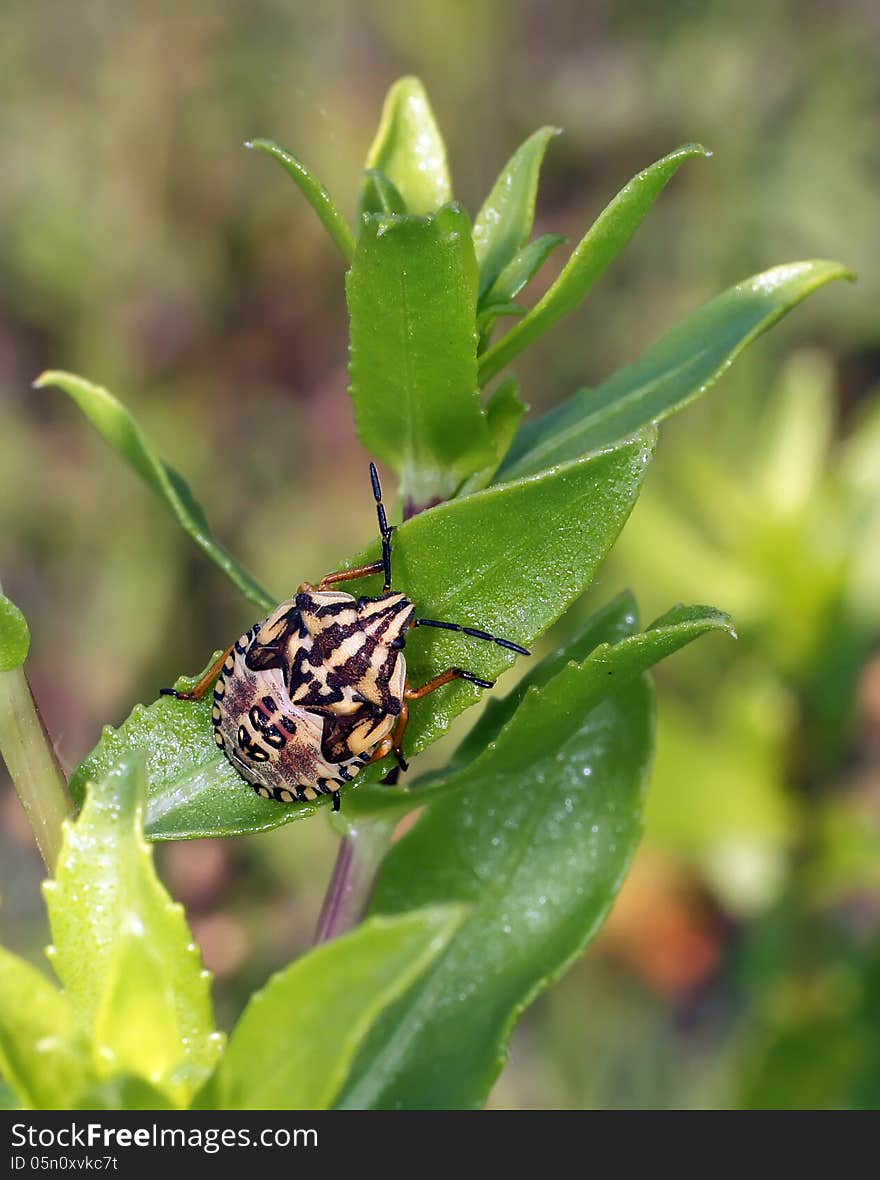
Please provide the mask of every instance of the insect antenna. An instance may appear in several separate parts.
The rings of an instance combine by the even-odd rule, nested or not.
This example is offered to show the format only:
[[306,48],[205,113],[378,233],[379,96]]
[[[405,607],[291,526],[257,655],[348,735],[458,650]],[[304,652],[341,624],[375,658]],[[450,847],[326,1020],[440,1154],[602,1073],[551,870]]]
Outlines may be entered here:
[[428,619],[416,619],[412,626],[427,626],[459,633],[482,640],[492,642],[505,649],[527,656],[532,655],[529,650],[507,639],[501,638],[480,629],[447,622]]
[[384,572],[384,583],[383,592],[387,593],[391,588],[391,538],[393,531],[393,527],[388,525],[387,519],[382,499],[382,492],[378,474],[375,465],[371,461],[370,466],[370,474],[373,492],[376,504],[378,522],[382,541],[382,561]]

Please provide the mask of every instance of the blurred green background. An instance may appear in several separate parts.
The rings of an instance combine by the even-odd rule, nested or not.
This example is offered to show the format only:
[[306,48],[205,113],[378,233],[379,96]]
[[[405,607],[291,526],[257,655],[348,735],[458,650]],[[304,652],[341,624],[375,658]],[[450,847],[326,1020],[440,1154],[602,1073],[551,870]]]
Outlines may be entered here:
[[[189,476],[218,533],[280,597],[359,547],[375,524],[345,389],[347,333],[342,262],[312,213],[278,166],[241,148],[249,136],[275,137],[300,155],[353,216],[361,166],[389,83],[405,72],[422,76],[448,141],[457,195],[474,213],[508,154],[541,123],[564,127],[545,164],[535,232],[564,231],[573,240],[633,172],[689,139],[711,146],[715,158],[685,167],[591,300],[518,367],[525,397],[539,410],[629,361],[675,320],[729,284],[780,261],[835,257],[860,272],[858,287],[821,292],[750,350],[704,401],[667,424],[645,494],[583,612],[629,584],[651,618],[677,600],[710,602],[734,613],[740,640],[708,639],[660,670],[657,758],[645,842],[600,941],[523,1019],[491,1104],[497,1107],[874,1106],[880,1104],[880,298],[877,191],[880,180],[880,13],[864,0],[776,3],[387,0],[120,5],[109,0],[11,0],[0,45],[0,568],[5,591],[27,611],[35,638],[28,673],[63,762],[72,768],[110,724],[251,624],[253,614],[61,396],[29,387],[43,367],[69,368],[110,387],[135,410],[168,459]],[[255,838],[162,847],[160,864],[216,974],[220,1019],[228,1026],[250,989],[309,944],[337,842],[320,818]],[[38,887],[42,869],[17,800],[4,776],[0,798],[1,941],[37,961],[47,937]]]

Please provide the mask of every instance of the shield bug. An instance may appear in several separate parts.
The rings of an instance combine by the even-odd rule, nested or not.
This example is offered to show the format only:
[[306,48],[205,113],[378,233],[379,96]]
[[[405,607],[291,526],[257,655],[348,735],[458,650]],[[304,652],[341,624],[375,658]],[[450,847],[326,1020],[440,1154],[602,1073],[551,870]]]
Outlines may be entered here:
[[[478,628],[416,616],[416,606],[402,593],[392,589],[392,527],[388,525],[378,475],[372,462],[370,472],[382,546],[382,558],[367,565],[326,575],[316,586],[307,583],[233,644],[188,693],[165,688],[161,692],[186,700],[199,700],[214,686],[212,718],[215,741],[235,768],[263,798],[290,803],[332,794],[334,811],[339,809],[340,787],[353,780],[364,766],[393,753],[401,770],[408,769],[402,747],[411,704],[458,678],[489,689],[493,684],[460,667],[447,668],[416,688],[407,682],[404,651],[407,633],[418,626],[445,629],[487,642],[526,656],[528,649]],[[379,573],[385,575],[382,594],[357,598],[336,588],[344,582]]]

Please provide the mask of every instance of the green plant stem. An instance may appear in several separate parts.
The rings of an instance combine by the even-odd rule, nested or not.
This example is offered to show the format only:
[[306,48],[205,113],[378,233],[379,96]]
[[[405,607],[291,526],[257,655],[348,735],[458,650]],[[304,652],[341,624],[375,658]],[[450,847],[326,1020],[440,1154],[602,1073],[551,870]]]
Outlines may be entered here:
[[342,839],[328,890],[325,897],[315,937],[315,943],[320,944],[335,938],[356,926],[364,916],[370,900],[379,868],[389,847],[398,817],[392,818],[373,818],[360,821]]
[[63,821],[74,816],[74,807],[65,777],[46,731],[23,670],[17,669],[0,673],[0,749],[35,836],[40,853],[50,873],[54,871],[61,845]]

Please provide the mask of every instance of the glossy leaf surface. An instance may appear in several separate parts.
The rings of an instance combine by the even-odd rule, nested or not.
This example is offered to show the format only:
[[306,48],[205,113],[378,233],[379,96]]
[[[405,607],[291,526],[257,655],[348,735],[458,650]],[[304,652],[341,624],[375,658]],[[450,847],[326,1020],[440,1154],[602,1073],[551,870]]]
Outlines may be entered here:
[[340,1103],[345,1107],[439,1109],[481,1106],[503,1062],[504,1047],[519,1011],[558,975],[599,928],[620,885],[640,835],[642,803],[650,754],[652,729],[649,684],[640,680],[583,716],[580,710],[580,669],[575,665],[561,673],[537,700],[547,705],[543,717],[552,724],[562,701],[569,723],[565,741],[546,758],[481,781],[434,805],[386,857],[371,912],[393,914],[443,899],[470,905],[466,919],[430,973],[386,1013],[369,1039]]
[[378,169],[366,169],[360,202],[360,214],[370,214],[403,215],[407,213],[406,203],[399,191],[387,176]]
[[346,285],[350,314],[350,392],[354,404],[357,430],[365,447],[399,473],[403,495],[420,506],[451,495],[462,480],[491,461],[494,452],[477,386],[475,318],[476,310],[476,265],[467,214],[456,206],[447,206],[433,218],[366,217]]
[[378,131],[367,157],[366,168],[381,171],[399,191],[409,212],[415,214],[433,213],[452,199],[452,189],[447,165],[445,145],[423,86],[417,78],[406,77],[397,81],[390,90],[386,99]]
[[548,233],[523,246],[512,258],[499,275],[480,303],[488,309],[491,304],[510,302],[527,286],[554,249],[565,242],[565,236],[557,233]]
[[64,994],[31,965],[0,947],[0,1069],[25,1108],[68,1110],[72,1101],[94,1078],[87,1044],[82,1036],[72,1009]]
[[134,1072],[183,1103],[214,1064],[223,1042],[214,1029],[208,973],[204,970],[181,907],[172,901],[154,870],[151,848],[143,842],[141,829],[146,776],[140,758],[121,763],[100,782],[91,785],[79,817],[68,827],[55,878],[44,885],[53,941],[49,956],[80,1021],[90,1031],[105,1073]]
[[473,225],[473,235],[480,277],[479,290],[480,297],[491,288],[502,272],[525,244],[531,234],[540,169],[548,143],[559,132],[557,128],[543,127],[527,139],[506,164],[480,210]]
[[654,421],[662,420],[707,391],[749,343],[769,328],[808,295],[835,279],[852,277],[851,271],[837,263],[818,260],[790,263],[756,275],[722,293],[674,327],[635,362],[623,368],[596,389],[581,391],[545,416],[523,427],[502,467],[501,479],[533,472],[616,441]]
[[711,631],[722,630],[734,635],[729,616],[710,607],[676,607],[639,634],[631,634],[636,608],[627,594],[597,614],[576,638],[542,660],[505,697],[492,699],[444,771],[434,773],[423,787],[408,792],[399,787],[366,787],[354,795],[349,808],[355,816],[400,811],[433,803],[495,776],[513,773],[527,774],[529,765],[551,755],[564,742],[573,717],[555,679],[575,662],[580,666],[576,711],[586,712],[684,645]]
[[233,1033],[209,1091],[211,1104],[220,1109],[324,1110],[332,1104],[347,1075],[353,1059],[379,1014],[404,992],[445,947],[461,919],[461,912],[451,907],[435,907],[390,918],[374,917],[347,935],[313,950],[273,977],[265,987],[251,998]]

